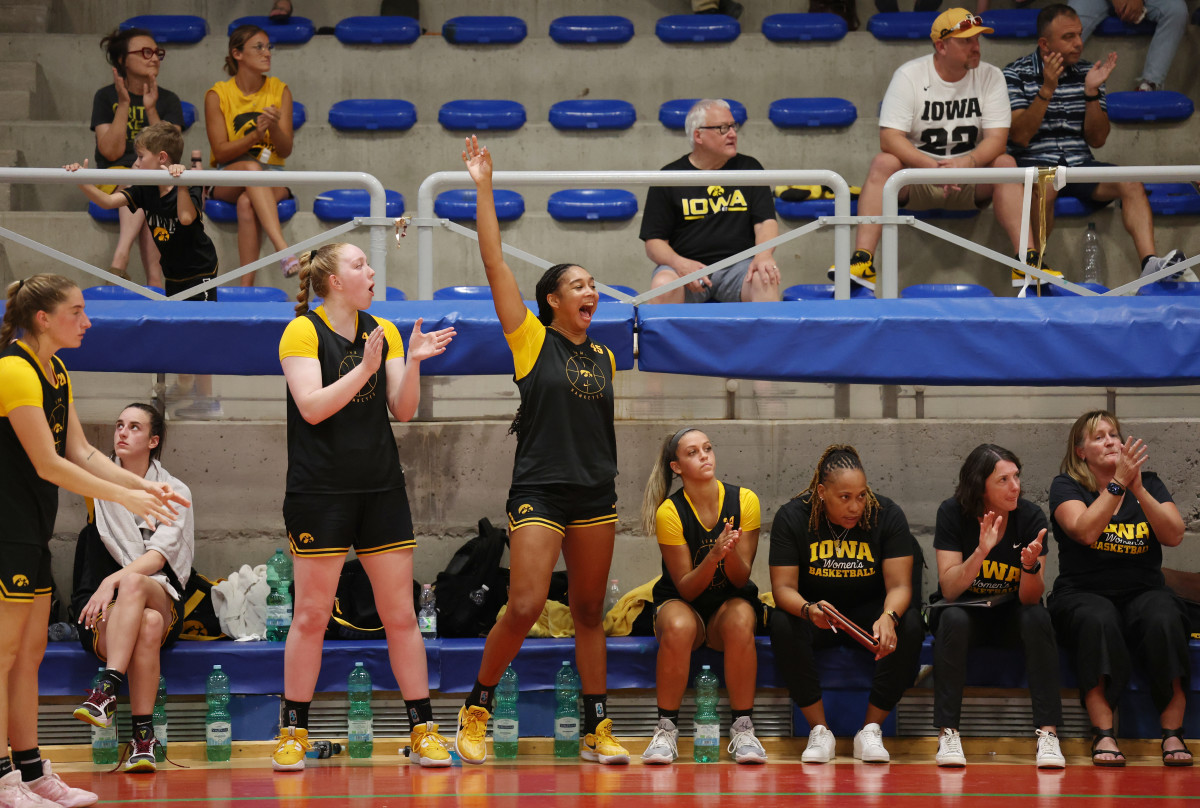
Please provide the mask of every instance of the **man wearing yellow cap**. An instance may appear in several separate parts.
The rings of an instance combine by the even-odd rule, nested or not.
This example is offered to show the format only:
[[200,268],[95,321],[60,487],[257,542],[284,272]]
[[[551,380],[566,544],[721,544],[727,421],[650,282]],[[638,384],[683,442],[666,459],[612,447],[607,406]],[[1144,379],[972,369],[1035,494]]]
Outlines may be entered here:
[[[883,183],[894,173],[905,168],[937,168],[1014,167],[1015,161],[1004,153],[1011,117],[1005,80],[998,67],[981,62],[979,35],[992,32],[981,18],[962,8],[953,8],[937,16],[931,29],[932,53],[903,64],[895,72],[883,100],[880,116],[880,152],[872,161],[858,204],[859,215],[881,215]],[[900,190],[900,206],[914,210],[937,208],[973,210],[995,203],[995,216],[1017,251],[1020,241],[1022,189],[1019,184],[947,185],[910,185]],[[873,254],[881,234],[881,224],[863,224],[858,227],[851,271],[854,281],[873,288],[875,278]],[[1036,251],[1028,250],[1024,262],[1035,267],[1040,259]],[[1024,285],[1024,272],[1013,270],[1014,285]]]

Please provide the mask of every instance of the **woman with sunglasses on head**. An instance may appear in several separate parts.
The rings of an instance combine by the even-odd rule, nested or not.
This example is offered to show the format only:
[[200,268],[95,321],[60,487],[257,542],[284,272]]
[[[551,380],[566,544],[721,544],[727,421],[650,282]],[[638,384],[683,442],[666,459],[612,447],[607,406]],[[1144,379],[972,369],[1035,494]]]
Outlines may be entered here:
[[[715,477],[715,453],[707,435],[696,428],[684,428],[664,439],[643,496],[642,528],[657,539],[662,558],[662,574],[653,588],[655,635],[659,643],[656,673],[658,721],[652,740],[642,755],[643,763],[666,764],[676,760],[679,712],[693,652],[703,645],[722,653],[733,721],[728,749],[738,763],[766,763],[766,752],[756,737],[752,719],[757,673],[756,629],[763,617],[763,607],[750,576],[758,544],[760,516],[759,497],[749,489],[724,483]],[[679,476],[683,487],[671,494],[670,490],[674,477]]]
[[993,444],[980,444],[968,455],[961,468],[954,496],[944,501],[938,509],[934,539],[938,568],[940,601],[930,611],[930,628],[936,639],[934,646],[934,721],[941,734],[935,760],[940,767],[962,767],[967,765],[958,731],[969,649],[979,645],[1023,647],[1037,740],[1036,761],[1039,769],[1064,768],[1065,762],[1056,733],[1062,719],[1058,649],[1050,616],[1041,601],[1045,586],[1041,557],[1046,554],[1045,537],[1048,523],[1040,507],[1021,497],[1021,464],[1015,453]]
[[[166,53],[155,41],[150,31],[138,28],[113,31],[100,42],[112,70],[113,82],[97,91],[94,97],[91,124],[96,139],[95,168],[132,168],[137,157],[133,141],[145,127],[163,121],[169,122],[181,131],[184,123],[181,102],[177,95],[157,84],[158,75]],[[163,287],[163,280],[159,252],[148,228],[144,211],[133,212],[122,207],[119,211],[120,230],[118,244],[110,264],[113,273],[126,278],[131,248],[137,240],[148,285]],[[107,193],[113,193],[122,184],[100,187]]]
[[888,763],[891,757],[883,745],[881,725],[916,676],[924,630],[918,608],[909,608],[920,599],[913,591],[914,550],[917,546],[900,506],[869,488],[859,454],[851,445],[832,445],[823,453],[808,487],[778,510],[773,521],[769,562],[776,611],[772,614],[771,635],[776,664],[792,698],[812,728],[802,762],[826,763],[835,757],[835,739],[827,723],[813,650],[838,645],[860,646],[844,632],[837,632],[825,608],[831,605],[874,638],[875,671],[863,726],[854,737],[853,757],[869,763]]
[[[452,328],[425,333],[418,318],[411,333],[407,357],[396,325],[366,312],[374,299],[374,272],[361,249],[349,243],[333,243],[308,252],[302,257],[296,316],[285,329],[278,351],[287,386],[287,431],[288,465],[283,514],[294,560],[295,608],[284,656],[284,719],[272,758],[275,771],[302,771],[308,742],[308,712],[317,681],[325,635],[345,557],[352,546],[371,580],[378,613],[385,629],[392,671],[404,698],[411,731],[412,759],[424,766],[449,767],[448,741],[438,734],[429,697],[425,647],[417,623],[412,596],[414,533],[405,480],[388,414],[405,423],[415,415],[419,403],[421,361],[442,354],[456,333]],[[323,304],[310,311],[311,298],[322,297]]]
[[34,808],[45,805],[80,806],[96,802],[96,794],[68,787],[41,757],[38,747],[38,672],[46,647],[52,588],[50,549],[60,486],[82,496],[117,502],[150,525],[172,522],[176,514],[170,503],[191,504],[165,482],[147,480],[119,467],[88,443],[74,406],[71,381],[57,351],[79,347],[89,326],[81,290],[70,280],[59,275],[41,274],[8,285],[0,336],[0,546],[0,804],[6,808]]
[[[293,149],[293,101],[290,89],[277,77],[266,75],[271,67],[273,46],[266,32],[254,25],[241,25],[230,34],[224,68],[230,79],[216,83],[205,95],[205,126],[211,149],[210,165],[219,169],[248,170],[282,170]],[[278,202],[291,195],[286,187],[247,186],[243,187],[215,186],[212,191],[212,198],[237,205],[239,265],[244,266],[258,259],[263,234],[269,239],[276,251],[287,250],[278,214]],[[294,255],[281,260],[284,277],[291,277],[299,271],[299,262]],[[241,277],[242,286],[254,285],[255,271]]]
[[536,286],[537,316],[526,307],[513,272],[504,259],[493,194],[491,154],[470,137],[461,156],[477,188],[477,223],[479,247],[500,324],[513,356],[521,403],[511,429],[518,437],[508,504],[511,579],[522,584],[511,588],[506,611],[488,634],[476,683],[460,712],[456,745],[463,762],[479,764],[486,760],[486,728],[495,686],[545,606],[552,572],[561,552],[568,568],[570,609],[576,633],[575,647],[585,709],[581,757],[606,764],[628,764],[628,751],[616,741],[606,710],[606,639],[603,627],[604,603],[615,538],[617,469],[613,393],[615,359],[611,351],[588,337],[599,299],[591,273],[576,264],[559,264],[545,271]]
[[1059,474],[1052,482],[1049,495],[1051,522],[1059,549],[1059,573],[1047,604],[1059,639],[1072,656],[1082,702],[1092,723],[1092,763],[1101,767],[1120,767],[1126,763],[1113,734],[1114,708],[1131,675],[1133,660],[1140,660],[1162,728],[1162,759],[1165,766],[1191,766],[1193,761],[1182,734],[1189,678],[1188,623],[1184,603],[1166,585],[1162,571],[1163,546],[1180,546],[1186,526],[1167,488],[1155,473],[1142,470],[1149,456],[1141,439],[1124,438],[1116,415],[1099,409],[1080,416],[1071,428]]

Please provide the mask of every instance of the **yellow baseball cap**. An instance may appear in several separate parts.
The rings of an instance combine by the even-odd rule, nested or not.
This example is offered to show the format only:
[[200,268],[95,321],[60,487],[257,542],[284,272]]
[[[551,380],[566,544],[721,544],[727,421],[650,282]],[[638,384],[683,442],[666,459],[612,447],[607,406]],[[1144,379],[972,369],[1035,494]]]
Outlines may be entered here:
[[936,42],[949,37],[965,38],[985,33],[993,33],[993,29],[984,25],[983,19],[966,9],[960,8],[952,8],[942,13],[935,19],[931,28],[931,39]]

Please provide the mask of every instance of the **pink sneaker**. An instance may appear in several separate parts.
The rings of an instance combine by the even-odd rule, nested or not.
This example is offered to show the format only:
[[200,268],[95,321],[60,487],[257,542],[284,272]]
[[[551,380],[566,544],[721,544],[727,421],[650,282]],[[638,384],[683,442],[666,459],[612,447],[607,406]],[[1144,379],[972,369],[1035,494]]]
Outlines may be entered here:
[[68,786],[58,775],[53,773],[50,761],[43,759],[43,776],[27,784],[30,791],[52,804],[56,804],[65,808],[76,808],[93,805],[98,801],[98,795],[89,791]]
[[0,778],[0,808],[51,808],[59,804],[44,799],[32,791],[22,782],[20,772],[15,770]]

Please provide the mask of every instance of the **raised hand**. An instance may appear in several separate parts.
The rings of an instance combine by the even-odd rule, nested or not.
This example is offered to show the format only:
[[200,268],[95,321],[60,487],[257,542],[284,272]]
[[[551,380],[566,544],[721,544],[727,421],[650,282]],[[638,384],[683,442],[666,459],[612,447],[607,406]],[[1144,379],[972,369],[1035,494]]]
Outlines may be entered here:
[[1129,437],[1121,448],[1114,473],[1114,478],[1116,482],[1127,489],[1137,491],[1141,484],[1141,470],[1148,458],[1147,449],[1142,440]]
[[147,525],[153,530],[158,523],[168,525],[173,524],[173,518],[178,513],[166,503],[161,492],[141,489],[123,489],[123,493],[118,503],[146,521]]
[[367,339],[363,354],[361,365],[366,366],[367,372],[372,374],[376,373],[381,365],[385,341],[384,332],[382,326],[377,326]]
[[1043,528],[1038,534],[1036,538],[1022,549],[1020,555],[1020,562],[1022,567],[1026,569],[1032,568],[1037,564],[1042,552],[1044,539],[1047,531]]
[[980,520],[980,529],[979,544],[987,554],[997,545],[1003,536],[1006,528],[1007,514],[999,514],[989,510]]
[[146,90],[142,96],[143,102],[143,106],[148,109],[155,109],[159,94],[159,90],[155,76],[151,76],[148,81]]
[[471,177],[477,185],[481,182],[491,180],[493,165],[492,156],[486,147],[480,147],[477,140],[477,136],[473,135],[465,139],[465,148],[462,154],[462,158]]
[[[116,67],[112,67],[113,79],[113,83],[116,90],[119,105],[123,105],[128,106],[131,102],[130,95],[124,78],[121,76]],[[124,126],[124,121],[120,123]]]
[[88,158],[85,158],[82,165],[78,163],[73,163],[66,165],[62,168],[69,172],[74,172],[88,167]]
[[424,318],[418,318],[411,333],[408,348],[408,359],[415,361],[420,361],[443,353],[456,334],[456,330],[452,327],[426,333],[421,330]]
[[1118,58],[1116,52],[1110,52],[1107,56],[1092,65],[1085,77],[1085,90],[1090,94],[1095,94],[1101,86],[1105,83],[1115,67]]
[[709,555],[717,562],[722,561],[729,552],[735,548],[740,539],[740,530],[732,528],[731,524],[726,522],[722,532],[709,551]]
[[1043,61],[1043,83],[1042,88],[1046,90],[1051,97],[1057,88],[1059,80],[1065,68],[1062,55],[1055,52],[1048,53]]
[[163,169],[167,171],[173,177],[180,177],[186,168],[183,164],[173,164],[168,166],[162,166]]

